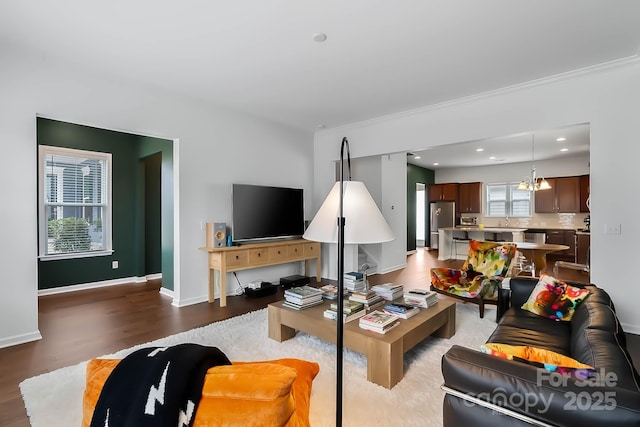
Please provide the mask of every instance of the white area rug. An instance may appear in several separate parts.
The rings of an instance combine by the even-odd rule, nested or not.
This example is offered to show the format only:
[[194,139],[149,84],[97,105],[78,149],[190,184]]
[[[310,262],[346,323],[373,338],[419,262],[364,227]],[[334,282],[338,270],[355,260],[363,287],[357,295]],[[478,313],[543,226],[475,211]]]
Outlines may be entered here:
[[[366,359],[360,354],[346,350],[344,358],[343,425],[348,426],[441,426],[443,393],[439,388],[443,381],[441,373],[441,356],[454,344],[478,349],[495,328],[495,309],[487,309],[484,320],[479,318],[477,305],[457,304],[456,335],[450,339],[428,338],[405,355],[405,377],[391,391],[366,380]],[[219,347],[232,361],[253,361],[292,357],[318,362],[321,370],[313,383],[310,412],[310,422],[313,427],[333,426],[335,422],[335,345],[302,333],[287,341],[279,343],[268,338],[267,310],[264,309],[134,347],[104,357],[121,358],[132,351],[145,346],[164,346],[190,342]],[[82,397],[84,388],[86,362],[27,379],[19,384],[32,427],[67,427],[80,425],[82,416]]]

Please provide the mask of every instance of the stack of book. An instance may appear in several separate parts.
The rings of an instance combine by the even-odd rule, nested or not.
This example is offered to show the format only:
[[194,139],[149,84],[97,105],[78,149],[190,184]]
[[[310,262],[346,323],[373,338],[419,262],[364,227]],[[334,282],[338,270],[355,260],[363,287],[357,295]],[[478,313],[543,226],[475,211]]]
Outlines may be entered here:
[[416,307],[420,307],[427,308],[432,306],[438,302],[437,294],[435,291],[419,289],[414,289],[410,291],[403,294],[403,299],[405,303]]
[[379,310],[375,310],[359,318],[359,327],[371,331],[382,334],[384,334],[400,324],[400,320],[398,320],[397,316],[389,314]]
[[354,292],[349,296],[349,300],[357,302],[364,304],[365,308],[372,308],[381,305],[384,299],[380,296],[373,290],[363,290]]
[[359,272],[347,272],[349,273],[344,273],[343,277],[343,281],[345,290],[352,292],[364,290],[365,286],[363,273]]
[[306,285],[299,287],[293,287],[285,290],[284,294],[285,300],[283,306],[299,310],[307,308],[316,305],[321,304],[323,299],[323,291],[317,288]]
[[385,283],[387,284],[375,285],[370,289],[374,291],[379,295],[386,300],[390,300],[391,301],[399,298],[403,296],[403,285],[399,284],[396,285],[391,283]]
[[403,303],[399,302],[392,302],[384,305],[383,310],[386,313],[391,314],[403,319],[407,319],[419,313],[420,309],[418,307]]
[[329,284],[325,285],[320,288],[323,292],[323,298],[330,300],[335,300],[337,297],[338,292],[337,287],[337,286]]
[[[350,321],[360,317],[366,313],[365,309],[364,304],[357,302],[351,301],[346,298],[343,302],[343,318],[344,322]],[[331,303],[330,308],[324,311],[324,317],[336,320],[338,315],[338,304],[337,302]]]

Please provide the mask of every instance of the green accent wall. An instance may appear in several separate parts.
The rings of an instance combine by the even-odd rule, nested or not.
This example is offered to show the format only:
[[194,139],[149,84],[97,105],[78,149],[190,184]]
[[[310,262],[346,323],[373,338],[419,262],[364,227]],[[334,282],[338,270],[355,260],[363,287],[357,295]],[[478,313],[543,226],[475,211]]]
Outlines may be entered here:
[[[142,220],[148,222],[156,220],[156,224],[151,224],[157,234],[159,219],[160,236],[147,233],[145,243],[147,248],[157,248],[157,238],[160,237],[160,259],[163,277],[162,284],[165,289],[174,290],[174,195],[173,190],[174,184],[173,161],[173,142],[168,140],[153,138],[146,138],[140,142],[138,155],[140,160],[144,165],[145,173],[146,193],[160,190],[160,194],[147,194],[149,202],[153,200],[153,207],[147,205],[144,216],[141,216]],[[160,186],[153,185],[149,189],[149,183],[153,183],[157,176],[161,177]],[[158,263],[158,254],[149,255],[155,259],[149,263]],[[141,228],[149,229],[146,225],[140,224]],[[153,270],[145,272],[153,275]]]
[[[38,261],[38,290],[124,278],[143,277],[149,274],[162,273],[164,287],[173,291],[173,141],[125,133],[41,118],[37,118],[37,144],[102,152],[112,153],[112,243],[114,251],[113,255],[62,260]],[[112,269],[113,260],[118,260],[119,269]],[[146,206],[147,201],[154,206]]]
[[144,201],[142,208],[145,213],[141,218],[144,218],[142,226],[143,228],[145,245],[144,258],[144,274],[152,274],[155,272],[162,271],[162,241],[161,237],[162,233],[161,196],[161,186],[156,185],[161,181],[161,173],[162,153],[157,153],[142,159],[140,163],[144,166],[144,199],[139,199]]
[[[411,164],[407,164],[407,251],[411,251],[416,250],[416,184],[422,183],[427,186],[435,182],[435,171]],[[428,215],[427,213],[425,228],[428,239],[429,228]],[[428,204],[428,196],[424,199]],[[425,208],[428,214],[428,205]]]

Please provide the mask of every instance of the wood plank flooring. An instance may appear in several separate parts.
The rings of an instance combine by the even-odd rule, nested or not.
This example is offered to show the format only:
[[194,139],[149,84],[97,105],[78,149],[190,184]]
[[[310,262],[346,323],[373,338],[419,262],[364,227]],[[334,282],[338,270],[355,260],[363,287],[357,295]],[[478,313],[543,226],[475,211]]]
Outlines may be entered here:
[[[203,303],[181,308],[172,307],[170,298],[159,295],[160,281],[154,281],[143,284],[131,284],[39,297],[39,329],[44,339],[38,341],[0,349],[0,426],[9,427],[30,426],[18,385],[24,379],[136,345],[265,307],[269,303],[283,298],[281,292],[271,296],[251,299],[244,296],[228,297],[228,306],[221,308],[217,299],[213,304]],[[428,288],[430,281],[428,277],[429,267],[438,266],[460,267],[463,261],[437,261],[437,251],[419,250],[414,254],[410,255],[405,269],[383,275],[372,275],[368,278],[371,284],[391,282],[404,284],[407,289]],[[640,362],[640,337],[631,335],[628,342],[635,360]]]

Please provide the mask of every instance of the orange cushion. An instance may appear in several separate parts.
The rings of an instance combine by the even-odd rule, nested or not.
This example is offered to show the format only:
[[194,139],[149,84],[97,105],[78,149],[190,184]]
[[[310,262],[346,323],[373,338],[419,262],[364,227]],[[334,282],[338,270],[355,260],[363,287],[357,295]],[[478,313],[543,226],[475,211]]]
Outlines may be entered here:
[[593,370],[594,368],[569,357],[549,350],[527,346],[518,346],[496,343],[486,343],[481,346],[481,350],[487,354],[491,354],[495,356],[513,360],[514,357],[542,364],[550,370],[556,370],[556,368],[572,368],[589,370]]
[[[228,425],[249,426],[269,425],[294,427],[301,426],[309,426],[309,415],[310,397],[312,382],[319,371],[319,364],[298,359],[280,359],[271,361],[253,362],[235,362],[231,365],[212,367],[207,372],[203,388],[203,394],[195,415],[194,426]],[[94,408],[106,379],[120,360],[116,359],[92,359],[87,366],[86,386],[83,403],[83,426],[90,426]]]

